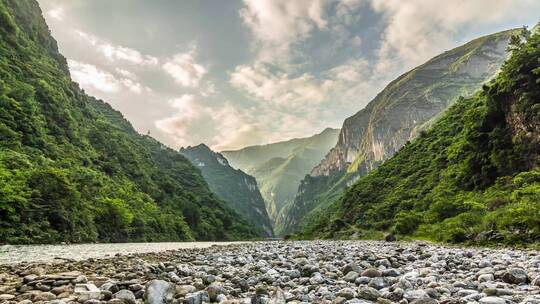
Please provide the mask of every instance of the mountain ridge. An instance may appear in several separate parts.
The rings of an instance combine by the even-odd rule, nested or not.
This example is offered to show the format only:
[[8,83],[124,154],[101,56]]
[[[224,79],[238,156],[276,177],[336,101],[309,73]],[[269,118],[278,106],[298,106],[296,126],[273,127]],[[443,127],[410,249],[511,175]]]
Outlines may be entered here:
[[337,144],[300,184],[294,203],[284,215],[287,226],[285,233],[294,232],[302,222],[309,222],[303,217],[312,217],[308,214],[315,211],[320,206],[326,207],[339,196],[342,190],[351,185],[359,178],[377,167],[386,159],[395,153],[398,149],[420,133],[435,117],[441,113],[461,95],[470,95],[483,83],[493,77],[506,58],[506,47],[509,37],[518,30],[513,29],[481,37],[434,57],[423,64],[401,75],[390,83],[364,108],[344,121]]
[[363,177],[330,207],[326,208],[327,214],[312,221],[302,233],[303,237],[312,235],[335,238],[380,236],[383,232],[455,243],[465,242],[476,245],[497,244],[517,245],[537,243],[540,239],[540,154],[538,149],[540,142],[540,34],[522,31],[511,40],[512,54],[496,78],[486,84],[472,97],[462,98],[449,108],[431,128],[403,147],[392,157],[375,170]]

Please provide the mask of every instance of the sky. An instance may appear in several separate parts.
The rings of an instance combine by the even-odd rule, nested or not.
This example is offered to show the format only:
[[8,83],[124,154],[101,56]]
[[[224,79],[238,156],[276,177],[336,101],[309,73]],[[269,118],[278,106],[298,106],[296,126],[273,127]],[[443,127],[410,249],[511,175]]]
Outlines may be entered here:
[[422,0],[237,0],[38,0],[48,24],[62,54],[67,58],[71,76],[88,93],[109,103],[126,117],[140,133],[148,134],[174,148],[204,143],[219,151],[313,135],[328,127],[339,128],[344,120],[361,109],[391,80],[442,52],[458,46],[480,36],[524,25],[531,26],[540,20],[540,0],[460,0],[444,1]]

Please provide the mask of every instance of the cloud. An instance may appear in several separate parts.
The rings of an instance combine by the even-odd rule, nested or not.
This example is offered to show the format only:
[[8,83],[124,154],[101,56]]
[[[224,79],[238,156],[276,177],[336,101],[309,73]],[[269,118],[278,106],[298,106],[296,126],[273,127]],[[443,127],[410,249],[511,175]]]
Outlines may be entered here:
[[158,58],[150,55],[145,55],[134,49],[118,45],[113,44],[107,41],[93,35],[84,32],[79,30],[75,30],[75,32],[79,38],[91,45],[95,47],[97,51],[107,58],[110,61],[121,61],[129,63],[135,65],[146,65],[148,66],[157,65],[159,62]]
[[82,63],[74,60],[68,59],[68,64],[72,78],[81,85],[82,88],[89,90],[95,90],[106,93],[118,93],[122,91],[122,89],[126,88],[133,93],[138,94],[145,92],[152,92],[151,89],[130,78],[118,78],[106,71],[100,69],[94,65],[86,63]]
[[172,139],[173,145],[177,147],[192,145],[200,143],[196,141],[203,141],[214,149],[219,150],[226,148],[236,148],[257,143],[263,139],[263,132],[251,120],[253,116],[248,115],[245,111],[236,108],[229,102],[213,107],[205,104],[203,99],[195,95],[185,94],[178,98],[169,101],[169,105],[177,111],[172,115],[155,122],[156,127]]
[[95,66],[90,64],[83,63],[73,60],[68,60],[68,64],[73,80],[77,82],[84,88],[92,88],[102,92],[110,93],[117,92],[121,89],[121,84],[115,76],[105,71],[99,69]]
[[482,26],[495,26],[517,20],[527,15],[535,14],[540,8],[540,3],[534,0],[514,1],[507,0],[487,1],[439,1],[421,0],[401,1],[371,0],[372,7],[377,12],[382,14],[387,21],[386,27],[383,33],[379,55],[378,70],[382,73],[404,65],[408,68],[415,66],[444,50],[451,48],[455,43],[455,36],[461,32],[474,30]]
[[244,0],[245,7],[240,10],[240,15],[243,21],[252,32],[260,44],[260,49],[259,60],[267,62],[271,62],[283,56],[287,56],[290,50],[291,45],[310,36],[311,31],[315,29],[323,29],[327,27],[327,21],[324,15],[325,0],[297,0],[293,1],[285,0]]
[[257,63],[252,66],[239,66],[231,73],[229,82],[234,87],[246,93],[253,98],[262,100],[273,104],[277,106],[293,109],[309,104],[313,105],[318,103],[324,99],[327,89],[325,83],[318,80],[307,72],[296,77],[291,77],[287,74],[282,72],[272,72],[268,66],[262,63]]
[[118,67],[114,70],[120,75],[133,80],[137,78],[137,76],[132,72],[125,69],[119,68]]
[[203,66],[195,61],[196,53],[196,49],[194,48],[188,52],[177,54],[170,59],[162,65],[163,70],[171,76],[172,76],[175,82],[185,87],[189,87],[191,88],[198,87],[200,82],[204,76],[208,73],[207,69]]
[[48,12],[47,10],[47,16],[48,16],[59,21],[63,21],[65,17],[65,9],[62,7],[57,7],[52,9],[51,8]]

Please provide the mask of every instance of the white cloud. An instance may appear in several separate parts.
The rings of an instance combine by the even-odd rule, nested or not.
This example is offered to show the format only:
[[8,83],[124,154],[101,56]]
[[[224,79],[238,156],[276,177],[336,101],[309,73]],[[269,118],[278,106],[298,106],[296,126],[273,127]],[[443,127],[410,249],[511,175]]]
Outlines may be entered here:
[[130,79],[135,80],[137,77],[134,73],[125,69],[119,68],[117,67],[116,69],[115,67],[115,71],[122,76]]
[[243,91],[253,98],[258,99],[286,108],[293,109],[309,104],[316,104],[320,102],[324,99],[327,88],[325,83],[318,80],[308,73],[303,74],[297,77],[290,77],[287,73],[273,72],[264,63],[257,63],[252,66],[238,66],[230,76],[230,84]]
[[59,21],[63,21],[65,17],[65,9],[62,7],[55,7],[57,8],[50,9],[47,13],[48,16]]
[[76,29],[75,33],[83,40],[95,47],[95,49],[109,60],[114,62],[115,61],[123,61],[135,65],[149,65],[147,66],[157,65],[159,62],[158,58],[150,55],[145,55],[138,51],[134,49],[126,47],[113,44],[107,41],[93,35],[84,32]]
[[252,116],[243,111],[236,108],[228,102],[215,107],[204,104],[204,100],[194,95],[187,94],[169,101],[169,105],[177,111],[170,116],[157,121],[155,124],[157,128],[169,136],[176,147],[199,144],[197,141],[203,141],[214,149],[219,151],[223,148],[236,148],[257,143],[262,140],[263,134],[251,120]]
[[245,23],[253,33],[261,45],[260,49],[259,60],[270,62],[281,58],[288,55],[291,45],[310,36],[311,31],[315,29],[323,29],[327,27],[327,21],[324,15],[325,0],[297,0],[293,1],[285,0],[244,0],[245,7],[240,10],[240,15]]
[[[375,11],[383,14],[388,22],[384,31],[379,54],[378,70],[382,73],[400,67],[412,68],[444,50],[451,48],[455,43],[455,36],[462,31],[473,30],[479,27],[488,25],[495,26],[518,20],[526,15],[536,14],[540,8],[540,3],[536,0],[513,1],[509,0],[481,1],[444,1],[418,0],[402,1],[370,0]],[[530,9],[534,7],[538,9]]]
[[177,54],[170,59],[162,65],[162,68],[179,84],[185,87],[192,87],[190,88],[198,87],[201,80],[208,72],[206,68],[200,64],[195,61],[196,53],[196,49],[194,48],[188,52]]
[[94,65],[86,63],[82,63],[74,60],[68,60],[68,64],[72,78],[81,85],[82,88],[89,90],[95,90],[106,93],[117,93],[122,92],[123,89],[126,88],[133,93],[138,94],[145,92],[152,93],[151,89],[130,78],[118,78],[106,71],[100,69]]
[[384,83],[371,69],[368,61],[364,59],[352,59],[343,64],[322,72],[317,76],[307,73],[294,77],[282,72],[274,72],[265,64],[257,63],[252,66],[239,66],[230,75],[229,81],[231,85],[257,102],[271,105],[283,110],[296,112],[300,115],[317,107],[325,108],[329,106],[333,107],[333,111],[339,111],[344,108],[350,109],[350,105],[358,105],[365,100],[369,100]]
[[73,80],[77,82],[84,88],[91,88],[100,91],[108,93],[118,92],[121,88],[121,83],[111,74],[105,71],[99,69],[95,66],[90,64],[83,63],[73,60],[68,60],[68,64]]

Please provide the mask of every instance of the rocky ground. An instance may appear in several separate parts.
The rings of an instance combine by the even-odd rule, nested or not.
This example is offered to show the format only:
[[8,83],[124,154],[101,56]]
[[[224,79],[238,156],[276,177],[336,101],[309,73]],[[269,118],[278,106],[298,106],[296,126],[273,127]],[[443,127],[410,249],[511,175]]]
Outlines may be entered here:
[[521,303],[540,303],[540,253],[534,250],[484,249],[446,247],[423,243],[399,243],[360,241],[314,241],[310,242],[266,242],[219,246],[202,249],[185,249],[155,253],[120,255],[111,258],[59,263],[28,263],[0,266],[0,302],[9,303],[47,302],[52,303],[189,303],[220,302],[225,303],[345,303],[482,303],[486,304]]

